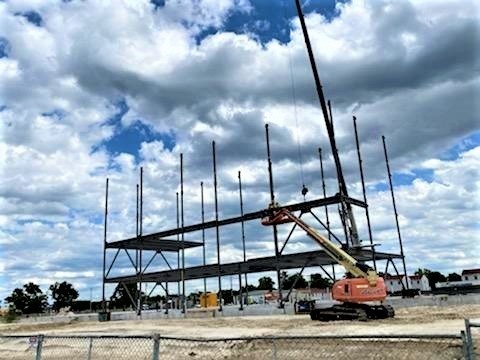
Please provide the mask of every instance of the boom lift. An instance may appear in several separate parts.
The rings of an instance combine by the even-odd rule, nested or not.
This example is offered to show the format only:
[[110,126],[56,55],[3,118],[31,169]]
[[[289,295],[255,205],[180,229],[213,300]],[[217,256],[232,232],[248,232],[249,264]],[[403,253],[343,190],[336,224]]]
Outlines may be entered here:
[[277,211],[273,210],[273,214],[262,219],[262,225],[270,225],[294,222],[316,241],[335,262],[343,266],[347,271],[347,278],[339,280],[333,284],[332,291],[332,298],[343,303],[336,304],[328,308],[316,308],[312,309],[310,314],[312,320],[320,320],[324,321],[335,320],[354,320],[381,319],[390,317],[394,317],[394,310],[390,305],[376,304],[369,304],[369,302],[376,302],[385,300],[387,295],[384,279],[377,274],[375,270],[366,265],[359,262],[342,249],[338,247],[332,242],[322,235],[317,232],[302,220],[289,211],[285,209]]

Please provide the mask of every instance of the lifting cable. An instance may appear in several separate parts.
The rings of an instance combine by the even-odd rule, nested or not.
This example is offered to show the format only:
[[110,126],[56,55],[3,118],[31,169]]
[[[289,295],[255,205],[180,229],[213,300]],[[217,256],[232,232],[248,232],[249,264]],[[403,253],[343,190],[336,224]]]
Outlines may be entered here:
[[[305,185],[305,181],[303,167],[303,157],[302,150],[300,142],[300,137],[298,121],[297,101],[296,96],[296,91],[293,70],[293,66],[291,50],[287,43],[289,65],[291,85],[292,97],[294,108],[294,116],[296,129],[295,134],[297,145],[297,153],[299,164],[302,186],[301,192],[303,196],[305,201],[308,189]],[[284,12],[284,16],[286,21],[288,21],[286,6],[284,1],[282,1]]]

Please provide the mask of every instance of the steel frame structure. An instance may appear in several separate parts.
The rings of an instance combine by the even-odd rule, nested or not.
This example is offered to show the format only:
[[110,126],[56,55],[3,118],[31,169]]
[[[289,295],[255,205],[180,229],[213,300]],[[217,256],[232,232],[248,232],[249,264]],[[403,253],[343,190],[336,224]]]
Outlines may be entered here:
[[[149,296],[157,286],[162,287],[166,296],[170,298],[169,283],[178,283],[178,295],[181,301],[182,311],[186,311],[185,281],[204,278],[204,293],[206,289],[206,278],[219,277],[219,292],[221,296],[221,280],[223,276],[238,276],[240,296],[242,293],[242,275],[245,282],[245,289],[248,283],[247,274],[269,271],[276,271],[278,284],[282,284],[281,271],[289,269],[301,269],[300,274],[308,267],[318,266],[330,279],[335,280],[335,271],[330,272],[325,268],[336,264],[321,250],[285,255],[285,249],[296,227],[292,225],[288,235],[280,242],[278,236],[274,236],[275,252],[274,256],[246,259],[246,242],[244,230],[244,222],[259,220],[272,214],[273,208],[269,207],[255,212],[243,213],[241,174],[239,171],[239,185],[240,215],[224,219],[218,219],[218,206],[215,220],[204,221],[203,182],[201,183],[202,197],[202,223],[183,225],[183,204],[177,208],[178,223],[177,227],[149,234],[142,234],[143,198],[143,169],[141,169],[137,197],[137,236],[107,243],[108,189],[108,178],[106,187],[104,246],[103,252],[104,266],[102,285],[102,300],[106,312],[105,283],[122,284],[139,316],[142,310],[141,283],[154,283]],[[334,195],[307,201],[275,207],[275,211],[284,208],[292,212],[298,212],[300,217],[309,213],[328,234],[329,238],[333,239],[359,261],[372,261],[376,269],[378,260],[387,260],[385,273],[391,263],[398,275],[398,271],[393,259],[404,259],[402,246],[400,242],[401,254],[377,252],[372,240],[367,201],[364,188],[364,201],[345,196],[340,193]],[[341,206],[343,204],[363,208],[367,217],[367,222],[370,244],[357,246],[349,243],[347,237],[343,240],[330,229],[330,219],[328,213],[328,206],[333,205]],[[221,253],[219,231],[220,227],[238,223],[242,224],[241,240],[243,253],[243,261],[231,263],[221,263],[219,254]],[[217,264],[205,264],[205,230],[216,228]],[[119,254],[124,251],[136,273],[123,276],[109,276]],[[185,250],[203,246],[203,265],[185,268]],[[166,263],[167,270],[148,272],[149,267],[158,256]],[[185,241],[184,234],[202,232],[202,241]],[[168,262],[164,252],[177,253],[177,268]],[[364,187],[363,173],[356,123],[354,122],[362,181]],[[115,255],[106,270],[106,252],[115,249]],[[319,155],[323,190],[325,190],[322,153],[319,148]],[[137,297],[129,292],[126,284],[137,283]],[[315,210],[322,207],[325,209],[326,223],[322,220]],[[269,156],[268,168],[271,181],[270,185],[273,189],[273,177],[272,164]],[[181,190],[183,190],[183,154],[180,158]],[[150,254],[148,262],[143,266],[143,256],[146,252]],[[280,307],[283,305],[282,286],[279,286]],[[266,137],[268,141],[268,125],[266,125]],[[220,296],[219,310],[223,309]],[[135,251],[135,260],[129,251]],[[216,180],[213,192],[217,193]],[[213,155],[215,152],[215,147],[212,142]],[[216,173],[216,166],[214,166],[214,178]],[[242,301],[239,310],[243,309]]]
[[[279,207],[276,203],[275,196],[268,124],[265,125],[270,197],[270,206],[263,210],[244,214],[243,208],[241,176],[238,172],[240,207],[240,216],[220,220],[218,213],[217,172],[215,141],[212,142],[213,177],[215,206],[215,219],[205,222],[203,203],[203,181],[201,185],[202,223],[184,226],[184,197],[183,154],[180,154],[180,203],[177,192],[177,227],[149,234],[142,234],[143,204],[143,168],[140,169],[140,185],[137,185],[137,231],[135,237],[113,242],[107,242],[108,190],[108,178],[106,184],[105,221],[103,258],[102,299],[104,311],[106,310],[105,283],[119,283],[123,285],[140,316],[142,308],[141,294],[142,282],[155,282],[154,289],[159,284],[169,297],[168,286],[169,282],[178,282],[178,294],[182,296],[182,310],[186,313],[185,280],[218,277],[219,301],[219,310],[222,311],[222,276],[238,274],[240,295],[242,291],[242,275],[245,275],[245,285],[247,285],[247,274],[265,271],[276,271],[279,296],[279,305],[283,307],[281,269],[301,268],[301,273],[308,266],[319,266],[327,276],[333,277],[324,267],[333,263],[322,250],[284,255],[284,250],[297,225],[293,225],[286,239],[280,244],[277,225],[272,225],[275,253],[273,257],[246,259],[244,224],[247,221],[257,220],[270,215],[274,209],[285,208],[292,212],[300,211],[299,217],[306,213],[310,213],[328,233],[328,237],[335,240],[359,261],[372,261],[376,270],[378,260],[387,260],[386,271],[391,263],[398,275],[398,270],[393,260],[399,257],[402,261],[404,273],[406,278],[406,267],[390,170],[384,136],[382,137],[399,243],[400,254],[381,253],[376,251],[372,236],[360,147],[355,116],[353,122],[363,195],[363,200],[358,200],[348,196],[346,184],[342,171],[336,143],[330,101],[326,101],[324,95],[303,15],[299,0],[295,1],[319,100],[326,126],[336,170],[339,191],[336,195],[327,197],[324,178],[322,152],[319,148],[319,155],[323,194],[323,198]],[[231,224],[241,223],[242,227],[241,239],[243,251],[243,261],[234,263],[222,264],[221,259],[219,227]],[[134,275],[115,277],[108,277],[121,249],[126,253],[135,271]],[[357,206],[365,209],[369,238],[369,245],[362,245],[359,238],[353,213],[352,206]],[[205,260],[205,230],[215,228],[217,263],[206,265]],[[185,268],[185,250],[203,245],[203,265],[189,268]],[[338,205],[340,217],[344,233],[344,243],[330,228],[329,205]],[[167,264],[168,270],[150,273],[146,272],[158,253]],[[184,234],[202,230],[202,242],[185,241]],[[172,251],[177,253],[177,269],[173,268],[164,255],[163,251]],[[111,248],[117,251],[106,272],[106,252]],[[137,283],[137,297],[136,300],[128,290],[126,283]],[[326,223],[312,210],[324,206]],[[154,251],[145,268],[143,264],[143,255],[144,251]],[[128,250],[135,250],[135,262]],[[166,238],[176,235],[176,241]],[[204,291],[206,291],[206,283],[204,279]],[[242,302],[239,309],[243,309]]]

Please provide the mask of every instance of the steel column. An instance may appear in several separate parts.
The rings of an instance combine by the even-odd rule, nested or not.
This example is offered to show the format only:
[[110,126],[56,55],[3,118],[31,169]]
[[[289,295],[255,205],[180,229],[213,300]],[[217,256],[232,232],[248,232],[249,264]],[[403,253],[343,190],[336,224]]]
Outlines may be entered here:
[[[105,292],[105,280],[106,276],[105,272],[106,264],[106,256],[107,234],[107,228],[108,206],[108,190],[109,180],[107,177],[106,181],[105,200],[104,222],[104,229],[103,256],[102,289],[102,308],[104,312],[106,311]],[[117,252],[118,255],[118,252],[120,249]]]
[[168,289],[168,283],[169,285],[168,281],[166,282],[165,283],[165,288],[164,288],[166,296],[166,305],[165,314],[168,314],[170,304],[169,299],[170,301],[170,297]]
[[[326,197],[326,187],[324,175],[323,161],[322,154],[322,150],[323,149],[319,148],[318,149],[320,164],[321,175],[322,185],[323,195],[325,199]],[[325,212],[328,235],[329,240],[331,240],[330,224],[329,217],[328,208],[329,207],[325,206]]]
[[185,315],[186,311],[186,307],[185,284],[185,256],[184,233],[184,200],[183,177],[183,152],[180,155],[180,205],[181,227],[182,230],[181,235],[181,246],[182,244],[181,253],[182,267],[181,271],[182,291],[182,311]]
[[385,158],[390,188],[395,218],[398,237],[399,241],[400,251],[400,255],[401,255],[406,284],[406,288],[409,289],[408,278],[406,267],[405,258],[403,250],[403,244],[401,236],[399,223],[398,216],[395,199],[391,173],[389,163],[386,145],[385,136],[382,135],[382,139]]
[[[239,191],[240,204],[241,220],[241,229],[242,239],[243,257],[243,261],[246,262],[246,252],[245,233],[245,229],[243,216],[244,216],[243,202],[242,185],[241,175],[241,171],[238,171]],[[244,274],[245,280],[245,291],[247,299],[248,299],[248,277],[247,273]],[[240,292],[241,290],[241,277],[240,279]],[[247,306],[248,304],[248,300],[246,304]]]
[[[265,124],[266,136],[267,153],[269,178],[270,196],[271,201],[270,206],[275,207],[276,205],[275,200],[274,189],[273,176],[271,156],[270,149],[268,124]],[[279,305],[282,309],[283,307],[282,288],[282,284],[280,270],[278,262],[279,255],[278,238],[278,234],[277,227],[274,223],[273,228],[273,232],[275,251],[276,265],[277,277],[277,281],[279,290]]]
[[[180,193],[176,192],[176,218],[177,230],[180,229],[180,222],[179,203],[179,194]],[[181,251],[177,250],[177,267],[179,271],[180,269],[180,252]],[[181,287],[180,280],[177,284],[178,287],[177,292],[178,295],[177,300],[180,299],[181,289]],[[177,242],[180,246],[180,232],[177,232]]]
[[[204,193],[203,182],[200,183],[201,189],[201,213],[202,223],[203,225],[205,220],[204,205]],[[206,258],[205,237],[205,230],[206,229],[202,228],[202,240],[203,248],[202,246],[203,256],[203,264],[205,267],[206,263]],[[207,292],[206,278],[203,279],[204,291],[205,296]]]
[[[136,233],[137,241],[139,238],[139,184],[136,184]],[[135,266],[136,272],[138,272],[139,252],[137,248],[135,251],[136,257]]]
[[221,273],[220,250],[220,241],[218,221],[219,216],[218,215],[218,206],[217,183],[216,159],[215,141],[212,141],[213,168],[214,182],[214,193],[215,207],[216,237],[217,253],[218,275],[219,299],[218,297],[219,305],[219,311],[223,311],[222,298],[222,288],[221,284],[222,280]]
[[[365,185],[363,168],[363,164],[361,156],[359,138],[357,129],[356,118],[357,117],[353,116],[353,123],[358,159],[360,174],[362,187],[363,197],[365,204],[367,204],[366,190]],[[370,244],[372,252],[372,259],[375,271],[377,270],[375,254],[375,246],[374,248],[372,233],[369,212],[368,207],[365,207],[365,215],[366,215],[368,231]]]
[[140,242],[139,259],[138,270],[137,272],[139,275],[137,299],[138,304],[137,307],[137,315],[141,316],[142,308],[142,300],[141,296],[142,290],[142,273],[143,263],[142,265],[143,248],[142,250],[143,242],[142,236],[143,230],[143,167],[140,167],[140,197],[139,220],[139,233],[140,239],[139,237]]

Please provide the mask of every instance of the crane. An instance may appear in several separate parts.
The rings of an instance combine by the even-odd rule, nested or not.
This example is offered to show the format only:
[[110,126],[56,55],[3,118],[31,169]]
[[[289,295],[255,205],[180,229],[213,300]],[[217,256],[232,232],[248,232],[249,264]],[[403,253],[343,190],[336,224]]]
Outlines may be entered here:
[[[312,320],[355,320],[380,319],[394,317],[394,310],[391,306],[382,304],[387,295],[384,279],[377,274],[375,270],[370,267],[366,264],[359,262],[340,247],[337,246],[287,209],[283,209],[276,211],[271,207],[272,213],[262,218],[262,224],[267,226],[293,222],[302,229],[323,248],[326,253],[338,264],[342,265],[347,270],[347,277],[334,283],[332,289],[332,295],[333,299],[342,302],[327,308],[313,308],[310,313]],[[373,304],[370,302],[380,302],[380,304]]]
[[[335,138],[333,122],[331,114],[331,109],[328,102],[328,108],[317,68],[305,21],[300,2],[300,0],[295,0],[296,7],[302,30],[310,63],[320,105],[324,119],[335,165],[340,195],[348,197],[348,192],[345,179],[343,173]],[[341,218],[346,234],[346,240],[348,245],[348,238],[350,238],[351,244],[354,248],[360,246],[360,241],[352,207],[349,203],[342,200],[341,203]]]

